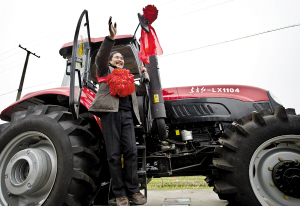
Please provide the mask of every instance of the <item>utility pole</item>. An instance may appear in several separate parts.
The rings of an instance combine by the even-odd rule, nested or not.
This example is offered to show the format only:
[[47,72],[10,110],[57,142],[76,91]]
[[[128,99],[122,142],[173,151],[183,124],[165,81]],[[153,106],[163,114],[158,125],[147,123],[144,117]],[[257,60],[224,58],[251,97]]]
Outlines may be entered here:
[[29,55],[32,54],[37,57],[40,58],[40,56],[38,56],[34,53],[31,52],[25,48],[23,48],[20,44],[19,47],[25,50],[26,52],[27,50],[27,54],[23,70],[21,79],[17,95],[16,101],[18,101],[20,98],[23,86],[25,75],[26,71],[29,58]]

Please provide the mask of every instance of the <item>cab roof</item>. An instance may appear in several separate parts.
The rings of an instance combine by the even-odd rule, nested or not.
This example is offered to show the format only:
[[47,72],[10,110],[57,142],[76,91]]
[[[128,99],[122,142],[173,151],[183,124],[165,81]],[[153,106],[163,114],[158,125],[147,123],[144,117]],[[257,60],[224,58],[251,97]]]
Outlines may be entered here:
[[[72,55],[72,50],[73,42],[69,42],[62,45],[61,50],[60,48],[59,53],[63,58],[67,58]],[[133,35],[116,35],[115,38],[116,44],[114,45],[122,44],[130,42],[133,38]],[[92,52],[100,47],[101,43],[104,41],[105,37],[100,37],[96,38],[91,38],[91,50],[92,48],[91,52]],[[86,40],[88,39],[84,39],[84,42],[88,41]]]

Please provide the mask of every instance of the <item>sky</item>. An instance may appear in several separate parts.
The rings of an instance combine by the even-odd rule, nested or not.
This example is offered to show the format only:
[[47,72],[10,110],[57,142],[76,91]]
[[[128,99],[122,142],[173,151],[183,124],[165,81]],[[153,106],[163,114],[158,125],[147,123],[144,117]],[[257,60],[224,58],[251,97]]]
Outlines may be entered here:
[[298,96],[300,68],[300,0],[294,0],[130,0],[116,0],[112,1],[88,0],[83,1],[73,0],[56,1],[18,0],[0,0],[0,35],[1,39],[0,54],[0,112],[15,101],[27,52],[19,48],[19,44],[39,56],[40,58],[30,55],[22,94],[60,86],[65,72],[66,62],[59,54],[59,50],[63,44],[73,40],[78,19],[84,9],[88,10],[90,24],[91,38],[108,36],[107,23],[109,16],[113,16],[113,22],[117,22],[118,34],[133,34],[138,24],[137,13],[142,13],[142,8],[150,4],[155,5],[159,11],[157,19],[152,25],[155,29],[164,53],[158,57],[162,87],[167,87],[228,84],[253,86],[262,88],[272,92],[286,108],[296,108],[296,114],[300,113],[300,100]]

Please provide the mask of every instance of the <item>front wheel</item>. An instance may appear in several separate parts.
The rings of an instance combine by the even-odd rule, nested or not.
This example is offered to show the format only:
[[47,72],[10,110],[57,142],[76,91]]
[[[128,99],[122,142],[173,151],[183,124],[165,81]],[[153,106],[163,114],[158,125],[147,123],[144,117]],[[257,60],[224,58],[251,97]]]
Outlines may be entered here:
[[13,115],[11,124],[1,131],[0,138],[0,205],[13,205],[18,206],[35,205],[52,206],[56,205],[73,206],[81,206],[90,205],[97,188],[97,180],[99,173],[99,159],[96,154],[98,150],[98,141],[88,129],[88,124],[83,119],[73,120],[71,113],[67,112],[67,108],[56,106],[42,106],[29,107],[27,111],[18,112]]
[[213,172],[217,180],[214,183],[214,191],[217,192],[220,198],[228,200],[233,205],[243,205],[247,206],[260,205],[265,205],[296,206],[300,205],[300,116],[295,114],[293,109],[286,110],[282,107],[277,107],[273,116],[266,110],[259,112],[253,112],[251,121],[244,117],[233,124],[235,131],[226,130],[221,141],[223,146],[214,150],[218,158],[213,158],[213,164],[219,169]]

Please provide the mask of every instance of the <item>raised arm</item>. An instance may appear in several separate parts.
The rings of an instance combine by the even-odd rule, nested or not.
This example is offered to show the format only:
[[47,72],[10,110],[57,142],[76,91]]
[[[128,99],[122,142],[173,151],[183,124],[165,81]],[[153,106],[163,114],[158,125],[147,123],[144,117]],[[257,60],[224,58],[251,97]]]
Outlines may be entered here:
[[96,57],[95,61],[97,68],[96,72],[98,77],[107,76],[108,74],[108,70],[109,56],[113,47],[115,42],[114,38],[117,32],[117,27],[116,22],[113,27],[112,22],[112,20],[111,22],[112,17],[110,17],[108,22],[110,35],[105,38],[101,45]]

